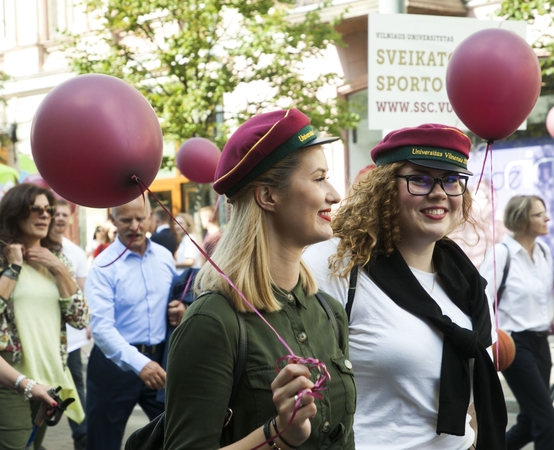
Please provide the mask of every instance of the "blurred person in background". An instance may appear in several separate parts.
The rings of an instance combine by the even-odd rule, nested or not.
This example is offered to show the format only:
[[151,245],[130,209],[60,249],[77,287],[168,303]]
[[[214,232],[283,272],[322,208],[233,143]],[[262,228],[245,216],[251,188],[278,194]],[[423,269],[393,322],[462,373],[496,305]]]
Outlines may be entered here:
[[[51,234],[54,239],[62,242],[62,252],[68,259],[71,262],[78,286],[83,293],[88,270],[86,254],[84,250],[65,236],[67,230],[72,219],[72,211],[70,205],[66,200],[58,199],[54,219],[54,226],[52,227]],[[67,363],[70,370],[82,404],[85,409],[85,386],[81,353],[81,347],[89,343],[91,337],[89,328],[78,330],[67,324],[67,336],[68,356]],[[84,450],[86,441],[86,418],[79,424],[69,419],[70,426],[74,443],[74,450]],[[105,237],[105,233],[100,233],[100,238]]]
[[[505,236],[501,244],[496,244],[496,281],[498,286],[506,269],[508,257],[510,261],[504,289],[498,302],[498,327],[510,334],[514,341],[516,349],[514,362],[502,372],[519,405],[518,421],[507,433],[507,450],[519,450],[532,441],[536,450],[554,450],[554,408],[549,393],[552,362],[548,337],[554,314],[552,256],[548,246],[536,239],[549,234],[548,225],[550,218],[543,198],[532,195],[517,195],[509,200],[504,211],[504,225],[512,233]],[[490,301],[495,299],[494,255],[491,248],[480,267],[481,274],[488,282],[487,288]]]
[[97,225],[93,233],[93,238],[88,242],[86,246],[85,251],[87,258],[91,257],[94,251],[98,246],[101,243],[105,241],[106,231],[103,226]]
[[181,213],[176,216],[177,221],[188,233],[188,235],[182,231],[181,226],[176,226],[177,235],[180,243],[175,256],[176,262],[177,272],[180,273],[187,268],[200,268],[202,264],[203,259],[202,255],[193,241],[197,243],[202,241],[201,240],[196,233],[193,217],[187,213]]
[[120,450],[126,424],[135,406],[139,404],[148,417],[152,419],[164,410],[163,398],[159,400],[157,394],[165,385],[165,369],[162,367],[167,323],[179,323],[185,311],[184,304],[178,301],[168,301],[170,289],[175,273],[174,259],[167,249],[151,241],[147,236],[151,218],[151,208],[147,196],[142,196],[130,202],[112,209],[111,217],[117,230],[117,239],[96,258],[87,277],[85,291],[91,310],[91,329],[94,341],[87,368],[87,450]]
[[161,245],[170,251],[170,253],[174,256],[178,246],[177,236],[174,230],[174,225],[165,209],[160,206],[154,209],[152,217],[152,222],[154,229],[154,231],[150,239],[154,242]]
[[207,205],[209,206],[202,207],[199,211],[201,223],[202,227],[205,231],[203,242],[203,248],[209,257],[213,253],[218,242],[221,237],[222,233],[219,225],[218,214],[212,205]]

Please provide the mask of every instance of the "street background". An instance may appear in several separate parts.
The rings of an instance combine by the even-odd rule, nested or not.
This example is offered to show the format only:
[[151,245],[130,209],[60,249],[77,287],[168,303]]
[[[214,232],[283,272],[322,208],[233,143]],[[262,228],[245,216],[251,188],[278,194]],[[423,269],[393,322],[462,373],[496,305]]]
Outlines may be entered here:
[[[64,417],[57,426],[48,429],[42,445],[47,450],[73,450],[73,443],[71,438],[71,434],[67,419]],[[134,431],[148,423],[148,419],[140,407],[136,406],[126,426],[124,443],[130,434]],[[510,390],[501,374],[499,374],[504,391],[509,416],[508,429],[515,423],[518,411],[518,405]],[[82,349],[83,367],[86,372],[87,357],[91,346],[87,346]],[[554,362],[554,336],[549,336],[551,352]],[[522,450],[533,450],[535,445],[529,444]],[[551,383],[554,383],[554,370],[551,379]]]

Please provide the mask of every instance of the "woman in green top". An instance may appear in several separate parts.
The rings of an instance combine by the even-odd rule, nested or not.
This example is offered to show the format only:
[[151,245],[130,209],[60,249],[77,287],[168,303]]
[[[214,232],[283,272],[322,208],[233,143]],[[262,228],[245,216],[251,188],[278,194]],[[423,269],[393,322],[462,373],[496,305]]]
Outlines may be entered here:
[[[317,358],[325,364],[330,375],[320,398],[300,394],[300,407],[291,421],[299,393],[314,388],[315,375],[305,365],[289,363],[277,374],[274,367],[277,359],[286,355],[287,350],[270,328],[262,321],[211,264],[205,264],[196,278],[197,292],[213,291],[192,304],[171,339],[167,374],[166,397],[165,450],[217,449],[223,447],[233,449],[354,449],[352,428],[356,395],[351,364],[348,360],[347,323],[344,309],[332,298],[325,296],[338,325],[338,336],[333,330],[330,318],[315,296],[318,287],[300,258],[305,246],[331,238],[330,207],[341,199],[327,180],[327,164],[321,145],[338,138],[318,138],[307,117],[295,108],[255,116],[240,127],[225,145],[216,173],[215,191],[227,196],[232,206],[232,217],[217,246],[212,259],[279,334],[297,356],[303,358]],[[244,319],[248,342],[247,359],[233,405],[229,405],[238,350],[239,330],[234,307]],[[228,406],[234,411],[230,423],[223,425]]]
[[[9,189],[0,203],[0,355],[17,371],[25,376],[16,380],[17,390],[0,386],[0,449],[24,449],[33,427],[32,421],[42,403],[44,390],[37,387],[37,383],[46,386],[62,386],[59,395],[63,400],[72,396],[76,400],[67,408],[66,415],[79,424],[85,417],[67,362],[66,323],[82,330],[88,323],[88,307],[80,290],[74,280],[67,259],[61,252],[61,244],[49,236],[55,209],[56,201],[51,191],[32,184],[22,184]],[[34,440],[35,448],[39,447],[45,431],[43,427]],[[32,400],[26,404],[19,394],[23,385],[25,400]]]

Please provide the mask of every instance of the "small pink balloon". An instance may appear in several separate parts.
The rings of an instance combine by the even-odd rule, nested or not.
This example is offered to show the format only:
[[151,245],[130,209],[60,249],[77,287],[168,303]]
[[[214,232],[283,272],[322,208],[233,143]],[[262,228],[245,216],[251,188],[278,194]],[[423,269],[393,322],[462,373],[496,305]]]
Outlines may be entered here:
[[35,173],[33,174],[29,174],[22,182],[22,183],[27,184],[34,184],[45,189],[51,190],[50,186],[48,184],[39,173]]
[[546,120],[546,126],[548,133],[549,131],[550,136],[554,138],[554,107],[552,108],[551,108],[547,115]]
[[537,56],[527,42],[513,31],[495,28],[478,31],[466,38],[454,51],[447,67],[446,80],[447,94],[455,112],[460,119],[474,134],[488,141],[503,139],[514,133],[529,115],[539,97],[541,86],[541,70]]
[[185,141],[179,148],[176,158],[176,165],[180,172],[188,179],[196,183],[212,183],[214,180],[215,172],[221,153],[219,149],[214,143],[207,139],[199,137],[195,137]]
[[139,91],[127,83],[115,77],[101,74],[87,74],[75,77],[55,87],[41,102],[33,120],[31,132],[31,144],[34,161],[40,173],[53,190],[67,200],[80,205],[98,208],[114,207],[128,202],[140,196],[142,190],[133,177],[137,177],[148,187],[154,180],[160,168],[163,154],[163,138],[158,118],[149,103]]
[[35,173],[27,176],[22,182],[23,183],[34,184],[38,186],[51,191],[56,199],[61,199],[67,201],[71,209],[71,212],[74,213],[76,209],[76,205],[68,200],[64,198],[51,189],[51,188],[42,177],[39,173]]

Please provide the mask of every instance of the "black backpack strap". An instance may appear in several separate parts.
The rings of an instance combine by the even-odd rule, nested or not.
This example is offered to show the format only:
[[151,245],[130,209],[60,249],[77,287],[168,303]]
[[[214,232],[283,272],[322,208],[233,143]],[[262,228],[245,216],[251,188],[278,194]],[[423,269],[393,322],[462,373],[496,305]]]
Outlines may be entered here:
[[226,427],[232,418],[233,412],[231,407],[234,403],[238,390],[239,385],[245,370],[247,357],[247,332],[244,319],[243,314],[237,311],[231,300],[227,299],[229,303],[236,315],[238,326],[239,335],[238,346],[238,353],[234,368],[234,377],[231,395],[230,398],[225,416],[224,427]]
[[359,266],[355,265],[352,269],[350,273],[349,280],[349,285],[347,301],[345,308],[349,324],[350,322],[351,312],[354,300],[357,284],[357,280],[358,276]]
[[537,240],[536,242],[538,246],[541,250],[546,260],[547,258],[547,256],[546,251],[540,241]]
[[503,273],[503,276],[499,287],[497,291],[497,307],[500,302],[501,298],[506,286],[506,282],[510,267],[511,261],[511,256],[508,248],[506,244],[504,243],[500,243],[506,248],[507,254],[506,261]]
[[333,310],[324,296],[319,290],[315,295],[321,305],[325,311],[328,317],[331,322],[331,325],[335,334],[336,339],[340,344],[340,339],[337,321]]

